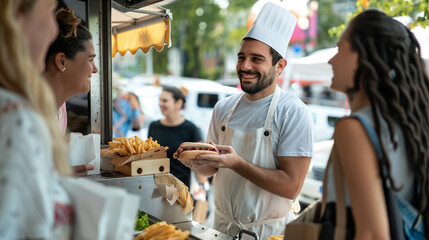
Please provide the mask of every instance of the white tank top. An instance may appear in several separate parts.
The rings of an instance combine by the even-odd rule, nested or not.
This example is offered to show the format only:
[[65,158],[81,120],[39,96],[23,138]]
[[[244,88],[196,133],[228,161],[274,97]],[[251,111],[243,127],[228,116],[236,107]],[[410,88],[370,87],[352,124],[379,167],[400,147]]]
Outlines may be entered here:
[[[387,123],[381,116],[381,114],[377,114],[380,120],[381,132],[381,141],[386,153],[389,157],[391,164],[391,174],[395,182],[396,187],[404,187],[397,193],[407,201],[411,201],[413,197],[413,190],[414,180],[411,167],[408,163],[405,142],[401,128],[396,124],[394,125],[395,133],[394,139],[398,142],[398,146],[395,150],[391,141],[390,134]],[[328,187],[327,198],[327,202],[335,202],[336,199],[335,194],[335,190],[333,170],[332,165],[326,170],[328,171],[327,182]],[[374,128],[374,122],[371,110],[371,106],[368,106],[358,111],[351,114],[353,115],[359,115],[367,119],[372,125]],[[347,185],[345,183],[346,204],[350,207],[350,199]]]

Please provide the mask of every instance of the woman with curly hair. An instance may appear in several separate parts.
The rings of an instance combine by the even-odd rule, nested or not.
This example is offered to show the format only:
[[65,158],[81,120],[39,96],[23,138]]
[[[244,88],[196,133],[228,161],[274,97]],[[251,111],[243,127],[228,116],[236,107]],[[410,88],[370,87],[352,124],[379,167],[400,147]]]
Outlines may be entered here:
[[[98,69],[94,62],[95,52],[92,40],[92,36],[88,29],[81,24],[81,20],[77,18],[72,10],[68,8],[60,8],[56,14],[56,18],[59,28],[59,34],[49,48],[45,61],[46,68],[44,73],[54,93],[56,104],[58,111],[58,115],[61,131],[65,134],[67,126],[67,115],[65,102],[70,98],[78,94],[85,94],[89,92],[90,88],[90,82],[92,74],[98,72]],[[75,175],[80,176],[86,176],[88,170],[93,170],[94,166],[88,164],[86,165],[80,165],[73,168]]]
[[[420,52],[420,47],[414,35],[403,25],[382,12],[375,10],[367,10],[353,18],[338,42],[338,52],[329,62],[333,68],[332,89],[347,94],[352,112],[350,117],[340,120],[335,127],[333,152],[336,156],[345,179],[346,204],[351,208],[351,216],[348,217],[354,225],[355,232],[348,235],[349,238],[360,239],[390,239],[389,219],[384,195],[379,163],[374,147],[362,123],[355,116],[363,117],[372,125],[381,144],[384,156],[382,164],[387,170],[387,182],[398,196],[414,206],[423,218],[425,236],[429,239],[429,185],[428,181],[429,167],[429,81]],[[331,164],[327,169],[327,210],[333,206],[329,203],[336,202],[333,168]],[[330,218],[325,214],[324,218]]]

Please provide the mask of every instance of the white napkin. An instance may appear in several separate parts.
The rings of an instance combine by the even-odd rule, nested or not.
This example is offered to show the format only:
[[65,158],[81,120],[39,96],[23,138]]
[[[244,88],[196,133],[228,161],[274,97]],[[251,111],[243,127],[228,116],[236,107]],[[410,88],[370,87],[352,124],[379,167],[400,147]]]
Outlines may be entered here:
[[62,184],[71,198],[74,207],[75,217],[75,222],[73,234],[73,239],[86,240],[116,240],[133,239],[135,220],[140,200],[138,195],[128,193],[125,189],[117,187],[109,186],[83,178],[63,178]]
[[176,201],[178,199],[179,195],[177,188],[173,185],[175,184],[156,184],[157,189],[159,190],[161,195],[167,200],[170,205],[173,205]]
[[82,133],[70,133],[69,154],[69,162],[71,166],[74,166],[87,164],[91,164],[94,166],[94,170],[88,171],[88,175],[95,174],[100,174],[100,134],[96,134],[82,135]]

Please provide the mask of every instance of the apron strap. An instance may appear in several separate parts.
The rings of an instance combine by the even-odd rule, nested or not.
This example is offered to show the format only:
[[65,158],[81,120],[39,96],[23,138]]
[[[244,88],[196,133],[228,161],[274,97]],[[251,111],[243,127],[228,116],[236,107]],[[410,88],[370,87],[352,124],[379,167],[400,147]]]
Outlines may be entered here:
[[269,219],[262,220],[244,224],[244,223],[241,222],[233,219],[225,215],[224,213],[217,209],[215,209],[215,214],[226,220],[228,222],[227,229],[227,234],[231,236],[233,236],[229,232],[232,226],[236,225],[238,229],[241,230],[243,229],[248,230],[248,229],[256,226],[269,224],[274,223],[281,220],[285,219],[287,216]]
[[277,107],[277,104],[279,100],[280,94],[280,87],[276,86],[276,89],[274,93],[270,104],[264,126],[265,129],[271,129],[272,120]]
[[240,94],[242,95],[241,96],[231,109],[226,117],[222,123],[222,125],[226,125],[229,121],[232,115],[239,103],[243,97],[244,96],[244,92]]
[[[272,120],[275,112],[276,110],[277,104],[279,100],[280,94],[280,88],[277,86],[272,98],[271,103],[270,101],[270,106],[268,110],[267,116],[264,124],[264,128],[267,129],[271,129]],[[242,95],[239,99],[233,106],[230,110],[228,114],[225,118],[223,122],[222,121],[222,126],[225,126],[229,121],[236,108],[241,100],[244,96],[244,93],[242,93]]]

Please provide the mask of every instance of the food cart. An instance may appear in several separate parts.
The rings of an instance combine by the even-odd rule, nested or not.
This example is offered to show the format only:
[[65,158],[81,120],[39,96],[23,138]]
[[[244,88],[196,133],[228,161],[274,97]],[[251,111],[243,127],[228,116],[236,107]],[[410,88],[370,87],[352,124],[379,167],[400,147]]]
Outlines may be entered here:
[[[93,36],[93,41],[96,54],[94,60],[100,71],[92,75],[90,92],[88,96],[88,121],[90,133],[98,133],[101,137],[101,147],[106,147],[108,142],[112,140],[112,56],[118,53],[123,55],[127,50],[134,54],[139,48],[146,53],[152,46],[160,51],[164,46],[170,46],[170,31],[172,16],[168,9],[161,7],[176,0],[64,0],[64,4],[74,10],[76,14],[88,27]],[[192,221],[192,211],[183,215],[183,208],[176,203],[171,205],[165,200],[157,190],[155,182],[155,175],[125,176],[109,169],[103,169],[103,163],[101,163],[101,174],[91,175],[88,178],[106,185],[124,188],[129,192],[139,195],[141,200],[139,208],[147,214],[151,223],[163,220],[178,227],[182,230],[190,230],[190,239],[218,240],[227,239],[237,239],[237,236],[228,236],[202,224]],[[243,230],[238,238],[243,234],[253,234]],[[127,39],[138,39],[141,41],[127,41]]]

